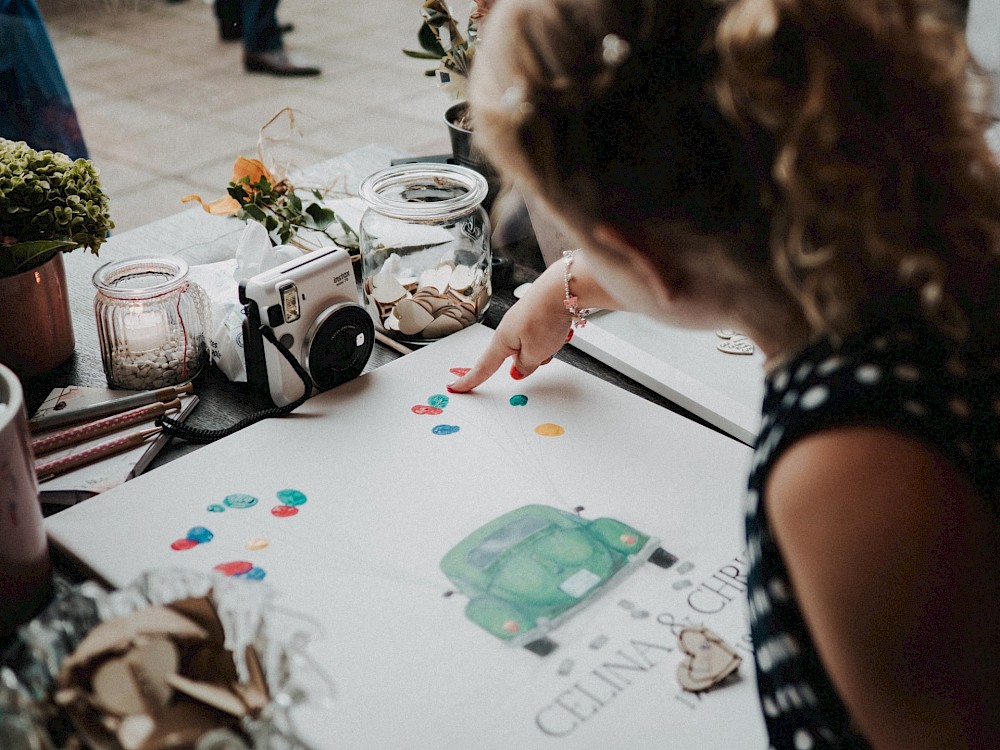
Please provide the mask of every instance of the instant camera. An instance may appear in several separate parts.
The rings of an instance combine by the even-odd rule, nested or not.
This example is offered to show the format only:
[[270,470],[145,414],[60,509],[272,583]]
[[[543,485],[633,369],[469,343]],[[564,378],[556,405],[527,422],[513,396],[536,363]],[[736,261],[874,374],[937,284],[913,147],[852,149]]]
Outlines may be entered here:
[[285,355],[265,336],[265,329],[270,329],[279,346],[300,364],[317,389],[326,390],[354,378],[362,372],[373,351],[375,334],[373,322],[368,312],[360,305],[350,257],[346,250],[331,247],[314,251],[265,271],[239,284],[239,294],[246,316],[243,326],[247,379],[256,396],[280,408],[300,399],[305,389],[304,380]]

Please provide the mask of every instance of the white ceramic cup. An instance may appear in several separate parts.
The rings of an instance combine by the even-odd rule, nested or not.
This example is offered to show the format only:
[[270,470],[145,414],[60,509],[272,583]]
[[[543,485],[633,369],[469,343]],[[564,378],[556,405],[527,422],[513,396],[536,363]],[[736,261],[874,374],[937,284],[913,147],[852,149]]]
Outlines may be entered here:
[[45,604],[50,593],[50,563],[40,504],[22,388],[19,380],[10,369],[0,364],[0,640],[12,634],[18,625],[30,618]]

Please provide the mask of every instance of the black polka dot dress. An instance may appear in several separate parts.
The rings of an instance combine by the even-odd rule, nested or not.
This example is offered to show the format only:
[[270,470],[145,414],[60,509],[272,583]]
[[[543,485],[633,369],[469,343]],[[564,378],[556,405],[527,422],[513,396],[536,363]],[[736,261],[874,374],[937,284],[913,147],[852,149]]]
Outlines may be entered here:
[[756,444],[748,487],[746,520],[750,565],[748,599],[760,697],[772,749],[868,748],[866,741],[852,731],[849,716],[821,665],[797,605],[782,558],[771,535],[763,497],[767,473],[784,448],[806,435],[837,426],[862,425],[885,427],[919,440],[951,461],[997,509],[1000,464],[1000,353],[969,347],[965,350],[952,346],[925,322],[918,320],[872,327],[834,347],[826,340],[812,346],[768,377],[761,429]]

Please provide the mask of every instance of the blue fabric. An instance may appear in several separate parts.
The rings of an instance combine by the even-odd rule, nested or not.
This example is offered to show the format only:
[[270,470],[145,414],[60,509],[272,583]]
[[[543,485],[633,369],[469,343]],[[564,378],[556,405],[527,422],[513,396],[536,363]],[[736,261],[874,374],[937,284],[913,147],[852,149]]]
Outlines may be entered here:
[[86,158],[88,154],[73,105],[42,17],[34,0],[0,0],[0,136],[11,140],[24,141],[37,150],[50,150],[62,152],[73,158]]
[[243,0],[242,4],[243,18],[243,44],[246,51],[251,53],[268,52],[282,49],[282,39],[276,15],[279,0]]

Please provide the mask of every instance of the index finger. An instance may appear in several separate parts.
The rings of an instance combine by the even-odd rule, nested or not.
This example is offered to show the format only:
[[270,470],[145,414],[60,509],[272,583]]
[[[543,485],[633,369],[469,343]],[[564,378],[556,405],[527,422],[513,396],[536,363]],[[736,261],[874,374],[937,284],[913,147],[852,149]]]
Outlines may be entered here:
[[495,333],[489,344],[475,364],[468,373],[452,383],[448,385],[448,390],[457,393],[462,393],[470,391],[491,377],[503,364],[508,357],[516,354],[517,350],[504,344]]

